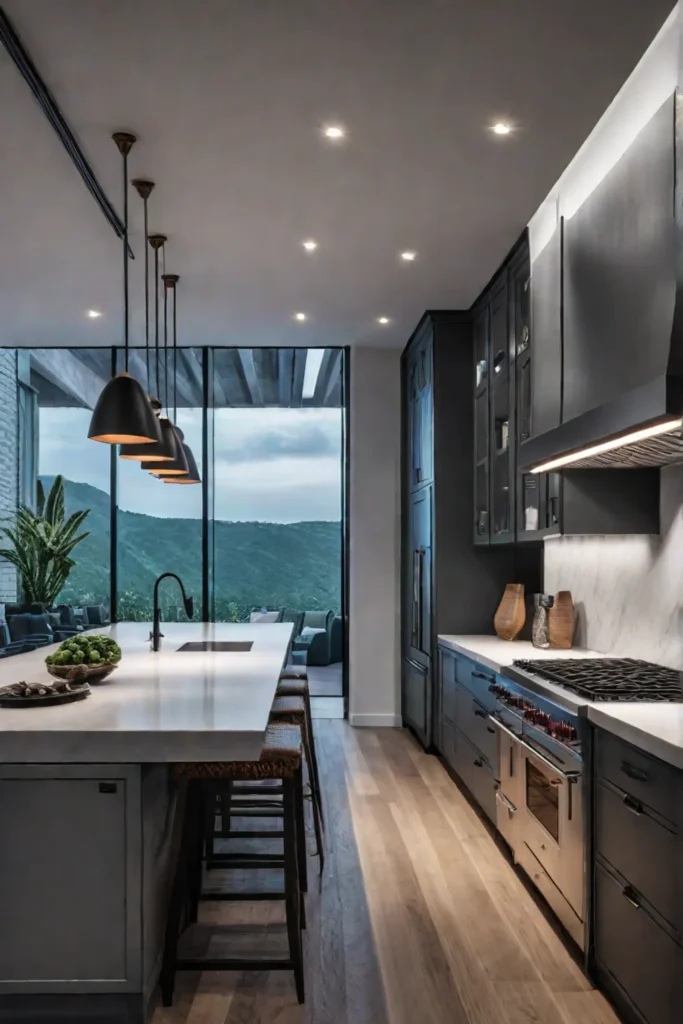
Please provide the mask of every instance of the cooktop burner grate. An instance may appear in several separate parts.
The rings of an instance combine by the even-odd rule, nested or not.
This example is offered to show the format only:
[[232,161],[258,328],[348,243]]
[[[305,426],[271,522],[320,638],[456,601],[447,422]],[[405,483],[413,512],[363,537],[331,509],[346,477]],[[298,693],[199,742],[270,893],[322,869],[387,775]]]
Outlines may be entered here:
[[540,676],[589,700],[602,701],[683,702],[683,675],[678,671],[651,663],[634,659],[588,659],[568,658],[555,660],[543,659],[536,661],[518,660],[513,663],[517,668]]

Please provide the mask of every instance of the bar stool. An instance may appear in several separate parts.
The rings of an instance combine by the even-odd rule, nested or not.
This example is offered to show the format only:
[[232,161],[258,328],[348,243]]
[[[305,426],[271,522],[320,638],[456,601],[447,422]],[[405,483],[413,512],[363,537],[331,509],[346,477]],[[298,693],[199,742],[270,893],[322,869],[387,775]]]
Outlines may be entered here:
[[270,721],[297,725],[300,729],[303,748],[310,775],[314,829],[316,838],[317,851],[320,858],[320,875],[324,867],[324,855],[321,801],[315,752],[315,748],[312,744],[312,733],[306,709],[306,703],[304,698],[299,696],[276,696],[272,704]]
[[324,828],[324,811],[319,776],[312,717],[307,667],[289,664],[282,671],[276,692],[276,697],[299,697],[305,702],[306,730],[310,752],[310,759],[307,755],[311,780],[311,788],[316,795],[321,822]]
[[[259,761],[184,763],[173,765],[173,774],[179,783],[177,816],[174,828],[174,874],[169,905],[160,982],[163,1006],[172,1005],[176,971],[181,970],[293,970],[298,1001],[304,1003],[302,931],[303,897],[300,884],[302,854],[305,862],[301,735],[297,726],[273,723],[268,726]],[[215,807],[216,787],[227,782],[255,782],[262,780],[276,780],[283,796],[279,813],[283,820],[283,854],[267,866],[282,866],[284,870],[284,893],[252,893],[202,892],[202,861],[207,817]],[[203,899],[220,900],[263,898],[285,900],[289,956],[281,959],[248,959],[201,957],[179,957],[177,953],[182,924],[197,920],[199,902]],[[234,860],[230,866],[247,866],[246,861]]]

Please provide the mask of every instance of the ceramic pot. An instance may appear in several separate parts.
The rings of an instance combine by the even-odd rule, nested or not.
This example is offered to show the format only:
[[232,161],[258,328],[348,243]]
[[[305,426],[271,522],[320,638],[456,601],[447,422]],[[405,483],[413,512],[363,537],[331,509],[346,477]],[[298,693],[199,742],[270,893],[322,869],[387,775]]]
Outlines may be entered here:
[[512,641],[519,635],[525,623],[526,615],[524,592],[524,584],[511,583],[506,585],[505,591],[494,618],[494,628],[498,637],[502,639]]
[[560,591],[555,596],[553,605],[549,610],[548,619],[550,646],[557,649],[572,649],[575,626],[574,606],[571,591]]

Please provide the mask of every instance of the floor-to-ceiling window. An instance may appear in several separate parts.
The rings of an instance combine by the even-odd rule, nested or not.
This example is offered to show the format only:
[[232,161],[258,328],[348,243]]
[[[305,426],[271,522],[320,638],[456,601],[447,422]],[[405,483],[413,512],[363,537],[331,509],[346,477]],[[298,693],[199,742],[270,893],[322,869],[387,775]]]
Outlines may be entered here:
[[[167,571],[178,574],[195,601],[195,618],[201,618],[202,572],[202,487],[165,483],[142,468],[140,462],[118,458],[117,509],[117,616],[119,620],[150,621],[152,614],[154,583],[158,576]],[[182,348],[178,355],[177,373],[174,378],[171,356],[167,389],[162,366],[160,374],[160,399],[184,434],[202,472],[202,420],[203,396],[202,351]],[[164,621],[183,620],[185,615],[179,590],[174,580],[168,578],[160,584],[160,604]],[[146,374],[141,352],[132,352],[130,370],[144,382]],[[149,390],[156,391],[156,380],[151,380]]]
[[20,501],[34,505],[36,495],[29,478],[37,465],[37,479],[47,494],[57,475],[63,476],[66,514],[86,509],[89,513],[81,529],[89,534],[72,552],[75,565],[55,603],[67,604],[79,609],[101,606],[106,619],[110,615],[110,450],[108,445],[92,442],[87,436],[93,405],[111,372],[111,351],[107,349],[46,350],[20,350],[18,389]]

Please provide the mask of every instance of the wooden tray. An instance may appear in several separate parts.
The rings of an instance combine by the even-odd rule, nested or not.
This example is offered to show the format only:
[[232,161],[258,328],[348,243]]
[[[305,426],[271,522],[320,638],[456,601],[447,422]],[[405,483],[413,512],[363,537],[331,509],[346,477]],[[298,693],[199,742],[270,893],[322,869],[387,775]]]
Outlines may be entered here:
[[0,692],[0,708],[12,708],[43,707],[68,703],[84,699],[91,693],[89,685],[86,684],[70,692],[29,697],[19,697]]

